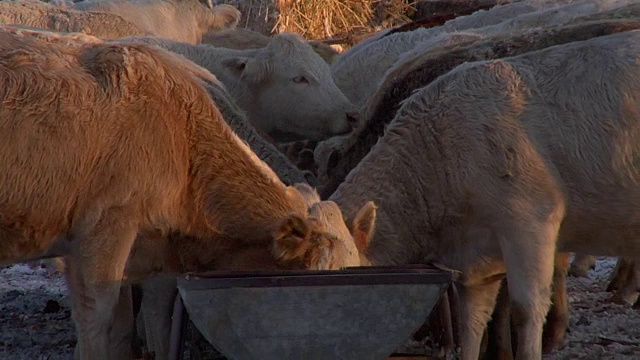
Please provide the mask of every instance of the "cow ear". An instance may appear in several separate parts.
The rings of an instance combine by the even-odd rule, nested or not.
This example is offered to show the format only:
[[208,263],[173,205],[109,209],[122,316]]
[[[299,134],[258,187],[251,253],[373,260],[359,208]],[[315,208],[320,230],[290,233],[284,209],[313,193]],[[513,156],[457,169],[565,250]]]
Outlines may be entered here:
[[351,229],[351,233],[357,248],[359,252],[363,253],[365,252],[374,233],[377,214],[377,207],[373,201],[368,201],[357,213],[352,223]]
[[274,241],[272,251],[278,265],[285,268],[304,269],[313,269],[324,268],[323,260],[327,260],[334,243],[329,239],[319,235],[315,232],[319,225],[314,219],[306,219],[296,215],[291,215],[284,219],[274,234]]
[[236,73],[239,75],[245,70],[247,63],[250,59],[246,57],[232,57],[230,58],[226,58],[221,61],[222,65],[231,71]]
[[316,189],[305,183],[295,183],[292,187],[296,189],[300,194],[304,200],[307,207],[309,207],[317,203],[321,202],[320,197]]
[[232,57],[222,61],[223,66],[227,68],[239,78],[246,81],[254,84],[263,82],[267,79],[269,72],[268,66],[266,65],[264,61],[258,59],[246,57]]
[[297,215],[293,214],[285,218],[278,227],[274,234],[273,254],[277,261],[281,263],[287,263],[297,259],[302,259],[310,247],[310,243],[309,239],[311,234],[311,228],[305,219]]
[[200,2],[208,8],[211,9],[213,9],[213,0],[200,0]]

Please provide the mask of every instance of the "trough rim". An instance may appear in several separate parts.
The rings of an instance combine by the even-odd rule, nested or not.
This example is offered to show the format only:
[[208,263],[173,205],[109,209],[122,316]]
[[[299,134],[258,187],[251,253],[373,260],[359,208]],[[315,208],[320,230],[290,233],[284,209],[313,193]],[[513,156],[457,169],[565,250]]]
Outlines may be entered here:
[[443,285],[450,284],[457,279],[457,275],[455,271],[428,265],[405,265],[401,266],[368,266],[352,267],[339,270],[298,270],[242,271],[210,271],[199,273],[190,273],[182,275],[178,279],[177,287],[184,291],[191,291],[236,288],[295,287],[318,286],[388,285],[411,284],[436,284]]

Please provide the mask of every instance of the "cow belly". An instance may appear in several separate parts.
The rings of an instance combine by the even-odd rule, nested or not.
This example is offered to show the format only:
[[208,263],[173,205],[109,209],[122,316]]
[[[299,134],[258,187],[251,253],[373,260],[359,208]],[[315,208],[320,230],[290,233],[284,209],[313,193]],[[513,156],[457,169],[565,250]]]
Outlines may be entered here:
[[583,253],[598,256],[640,256],[640,222],[636,221],[624,224],[605,220],[595,221],[583,220],[579,226],[566,220],[560,231],[560,236],[558,242],[558,251]]

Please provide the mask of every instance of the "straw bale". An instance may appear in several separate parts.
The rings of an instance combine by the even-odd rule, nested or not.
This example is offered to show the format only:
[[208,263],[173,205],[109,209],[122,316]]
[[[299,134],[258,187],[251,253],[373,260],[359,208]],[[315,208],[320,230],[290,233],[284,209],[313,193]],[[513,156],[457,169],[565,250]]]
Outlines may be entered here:
[[239,26],[270,35],[286,31],[298,33],[310,40],[367,33],[408,22],[415,11],[415,4],[417,0],[221,0],[220,3],[226,3],[236,6],[242,13]]

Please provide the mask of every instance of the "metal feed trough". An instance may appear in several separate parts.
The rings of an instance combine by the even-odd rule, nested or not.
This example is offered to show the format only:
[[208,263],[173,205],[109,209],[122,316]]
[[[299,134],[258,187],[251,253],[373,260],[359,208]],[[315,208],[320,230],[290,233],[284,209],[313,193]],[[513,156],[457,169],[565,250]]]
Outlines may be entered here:
[[410,336],[422,325],[454,279],[454,272],[426,266],[405,266],[401,267],[358,267],[335,271],[215,272],[186,275],[178,279],[178,295],[174,309],[171,348],[171,359],[181,359],[182,335],[185,312],[206,340],[230,360],[339,359],[384,359],[405,343]]

